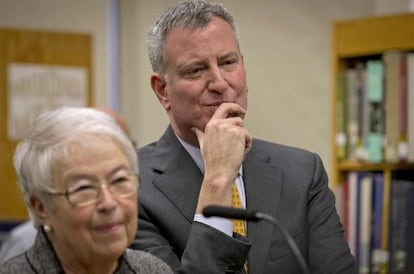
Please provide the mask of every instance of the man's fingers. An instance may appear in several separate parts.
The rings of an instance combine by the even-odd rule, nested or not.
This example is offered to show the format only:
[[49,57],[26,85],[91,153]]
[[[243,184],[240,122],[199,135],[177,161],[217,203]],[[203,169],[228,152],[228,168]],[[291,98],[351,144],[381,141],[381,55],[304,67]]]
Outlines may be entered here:
[[240,117],[243,119],[245,115],[246,111],[246,110],[241,107],[241,106],[235,103],[222,103],[217,109],[214,114],[213,113],[212,119],[223,119],[231,117]]
[[195,127],[192,127],[191,129],[196,135],[199,142],[200,147],[202,143],[204,138],[204,134],[203,131],[202,131],[199,129]]
[[245,148],[246,153],[250,150],[252,146],[252,142],[253,138],[252,134],[246,130],[245,141]]

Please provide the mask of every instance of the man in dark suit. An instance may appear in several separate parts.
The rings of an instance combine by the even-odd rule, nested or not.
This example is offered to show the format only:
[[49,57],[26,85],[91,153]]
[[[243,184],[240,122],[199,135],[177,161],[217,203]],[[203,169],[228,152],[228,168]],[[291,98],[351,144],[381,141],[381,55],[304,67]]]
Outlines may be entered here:
[[150,28],[147,42],[150,60],[154,71],[150,80],[152,88],[169,117],[170,125],[159,140],[139,150],[141,187],[139,201],[139,228],[132,247],[149,251],[163,259],[178,273],[287,273],[300,273],[300,267],[279,230],[264,222],[248,222],[246,237],[233,231],[233,224],[229,218],[205,218],[202,214],[204,207],[211,204],[232,207],[232,184],[236,183],[242,207],[263,212],[276,218],[291,234],[312,273],[356,273],[355,263],[343,235],[343,230],[335,209],[334,196],[328,187],[327,176],[320,158],[316,154],[302,150],[255,139],[243,125],[247,107],[247,93],[246,74],[242,55],[240,51],[236,25],[231,14],[221,5],[203,1],[188,1],[166,10]]

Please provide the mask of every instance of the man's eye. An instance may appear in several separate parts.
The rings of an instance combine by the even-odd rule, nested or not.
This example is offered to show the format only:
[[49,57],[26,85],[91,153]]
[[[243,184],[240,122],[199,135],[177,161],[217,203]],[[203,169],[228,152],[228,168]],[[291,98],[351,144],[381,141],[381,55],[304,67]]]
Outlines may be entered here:
[[221,64],[226,65],[232,65],[236,63],[238,61],[235,59],[228,59],[226,60]]
[[194,77],[199,75],[202,71],[203,69],[200,67],[195,67],[197,68],[192,68],[186,71],[185,74],[190,77]]

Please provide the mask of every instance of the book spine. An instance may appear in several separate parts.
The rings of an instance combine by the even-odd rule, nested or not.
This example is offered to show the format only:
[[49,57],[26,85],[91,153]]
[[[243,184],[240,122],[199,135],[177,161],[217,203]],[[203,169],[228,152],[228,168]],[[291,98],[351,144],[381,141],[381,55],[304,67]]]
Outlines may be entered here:
[[411,181],[406,192],[405,191],[406,197],[406,207],[405,212],[406,226],[406,230],[405,234],[407,238],[405,242],[406,244],[406,252],[407,260],[406,258],[407,266],[407,273],[414,273],[414,216],[413,212],[414,208],[414,182]]
[[358,128],[357,130],[358,134],[358,138],[356,154],[357,159],[365,162],[368,158],[368,153],[365,146],[368,129],[368,108],[366,92],[366,71],[364,62],[359,62],[356,64],[357,84],[357,99],[358,103],[357,106]]
[[338,92],[337,97],[336,118],[337,122],[336,137],[336,142],[337,156],[338,160],[345,160],[347,156],[346,151],[347,144],[346,127],[346,97],[347,99],[346,92],[346,70],[340,70],[337,77],[337,88]]
[[[406,243],[407,239],[406,230],[406,224],[408,216],[406,216],[407,203],[407,194],[408,188],[407,181],[397,180],[393,180],[391,187],[390,221],[389,240],[390,261],[389,264],[389,273],[407,273],[407,256]],[[412,213],[410,217],[412,218]]]
[[368,157],[368,161],[374,163],[379,163],[383,161],[383,147],[384,125],[383,104],[384,106],[383,78],[384,72],[382,60],[371,60],[367,62],[367,95],[369,111],[369,127],[367,141]]
[[352,161],[353,160],[357,160],[357,151],[359,138],[358,132],[359,128],[358,121],[358,84],[357,73],[356,68],[348,68],[347,71],[347,100],[348,98],[347,107],[347,115],[348,113],[347,122],[347,159]]
[[389,233],[390,211],[391,189],[391,172],[386,172],[382,174],[383,184],[382,206],[381,233],[381,237],[380,248],[381,252],[377,252],[376,256],[379,257],[379,261],[377,264],[379,267],[379,272],[372,272],[374,273],[385,274],[389,274],[388,270],[389,258]]
[[407,114],[407,136],[408,148],[407,157],[409,162],[414,162],[414,53],[408,53],[407,60],[407,89],[408,95],[407,93],[408,98],[407,100],[408,104],[407,109],[408,113]]
[[359,274],[368,274],[370,271],[370,262],[371,232],[372,198],[372,184],[373,182],[371,174],[368,174],[361,178],[360,185],[360,222],[359,255]]
[[348,175],[349,192],[348,215],[348,241],[351,253],[356,257],[357,253],[357,202],[358,180],[358,172],[349,172]]
[[358,267],[359,268],[360,268],[361,262],[361,248],[360,250],[361,244],[360,245],[361,239],[361,188],[361,180],[365,174],[366,173],[360,172],[356,172],[356,202],[355,225],[356,223],[355,230],[355,253],[356,263]]
[[407,137],[408,131],[407,133],[408,123],[408,108],[407,110],[408,104],[408,89],[407,91],[408,86],[407,67],[407,56],[404,52],[401,57],[400,68],[400,81],[399,104],[399,133],[398,156],[400,161],[408,161],[408,142]]
[[381,270],[386,268],[388,261],[388,251],[382,248],[382,238],[383,216],[383,207],[384,185],[384,177],[382,173],[376,173],[373,177],[373,202],[372,235],[372,243],[371,266],[371,273],[381,273]]
[[401,52],[395,51],[385,52],[383,57],[386,67],[386,92],[385,96],[386,100],[385,107],[385,124],[386,128],[385,139],[385,158],[387,162],[398,162],[399,125],[399,116],[398,112],[399,106],[399,95],[401,87],[400,76],[400,72]]

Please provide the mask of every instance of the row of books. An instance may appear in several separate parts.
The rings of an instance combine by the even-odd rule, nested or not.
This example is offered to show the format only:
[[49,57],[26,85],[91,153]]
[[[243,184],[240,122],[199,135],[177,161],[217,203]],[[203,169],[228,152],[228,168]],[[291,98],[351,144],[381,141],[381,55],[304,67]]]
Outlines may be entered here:
[[349,244],[351,253],[355,256],[360,274],[376,273],[403,274],[414,274],[414,181],[387,178],[383,173],[349,172],[347,178],[338,188],[336,193],[337,207],[344,229],[345,237]]
[[336,140],[338,160],[356,160],[373,163],[388,162],[398,162],[403,161],[414,162],[414,53],[395,51],[389,51],[380,56],[374,56],[361,60],[348,60],[343,69],[338,72],[337,114],[337,133]]

